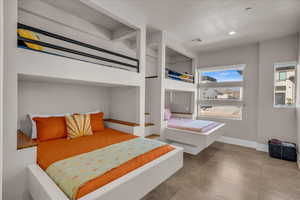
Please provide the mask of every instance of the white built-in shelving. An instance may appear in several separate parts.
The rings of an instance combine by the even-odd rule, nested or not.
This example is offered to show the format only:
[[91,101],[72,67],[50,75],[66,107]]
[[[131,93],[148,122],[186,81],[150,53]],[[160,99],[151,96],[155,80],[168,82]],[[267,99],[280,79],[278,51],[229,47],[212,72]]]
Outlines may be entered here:
[[[148,78],[146,80],[146,110],[149,110],[151,119],[155,122],[157,132],[161,134],[162,140],[164,137],[163,135],[165,127],[164,114],[166,93],[174,92],[178,93],[182,92],[185,93],[190,93],[189,104],[190,108],[187,109],[192,113],[188,115],[195,119],[196,113],[197,83],[196,74],[197,56],[195,55],[184,47],[175,39],[171,37],[163,31],[154,31],[152,29],[147,38],[147,63],[146,67],[149,74]],[[194,79],[186,80],[177,80],[179,79],[183,79],[180,74],[188,76],[194,76]],[[174,72],[175,76],[166,73],[167,69]],[[178,77],[176,77],[176,73],[180,73]]]

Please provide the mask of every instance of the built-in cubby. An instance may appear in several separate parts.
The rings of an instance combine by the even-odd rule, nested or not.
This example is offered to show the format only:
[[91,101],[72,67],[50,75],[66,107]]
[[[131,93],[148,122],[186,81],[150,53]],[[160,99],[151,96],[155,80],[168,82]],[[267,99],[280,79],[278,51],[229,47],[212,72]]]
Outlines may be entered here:
[[18,0],[18,46],[27,50],[32,50],[32,53],[43,53],[81,61],[135,72],[139,72],[139,47],[137,49],[139,29],[135,26],[117,19],[107,14],[103,9],[89,1],[73,0],[66,0],[62,1],[58,0]]
[[173,80],[177,80],[186,82],[190,83],[194,83],[194,78],[193,63],[193,59],[184,55],[185,54],[180,53],[177,51],[167,46],[166,45],[165,53],[166,57],[165,59],[166,65],[165,67],[166,73],[165,77]]
[[164,116],[165,108],[171,108],[173,116],[190,118],[195,119],[196,115],[196,102],[197,88],[196,71],[197,65],[196,56],[179,43],[178,41],[163,31],[158,31],[148,30],[147,41],[146,70],[146,92],[145,109],[148,114],[145,118],[150,120],[155,123],[155,127],[158,133],[160,133],[163,139],[164,130],[167,122],[165,121]]
[[193,109],[192,104],[193,106],[194,93],[190,92],[178,91],[166,90],[165,95],[165,107],[170,109],[172,113],[182,113],[191,114],[193,113]]
[[[22,75],[18,75],[18,149],[35,146],[35,140],[30,141],[32,124],[29,115],[53,115],[77,113],[84,113],[98,111],[104,113],[105,122],[108,122],[108,128],[110,124],[121,124],[130,127],[140,127],[139,120],[139,87],[119,85],[105,84],[68,80]],[[138,129],[130,133],[140,135],[139,131]],[[127,128],[129,133],[133,128]]]

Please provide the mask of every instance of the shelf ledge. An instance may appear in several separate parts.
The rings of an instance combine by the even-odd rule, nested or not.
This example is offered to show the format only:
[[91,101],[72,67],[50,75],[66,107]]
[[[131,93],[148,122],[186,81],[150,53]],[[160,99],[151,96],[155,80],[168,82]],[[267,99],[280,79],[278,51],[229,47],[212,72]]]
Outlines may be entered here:
[[20,130],[18,130],[17,133],[17,150],[19,150],[33,147],[37,146],[38,143],[36,139],[32,139],[23,132]]
[[[112,119],[104,119],[105,122],[107,122],[119,124],[128,126],[133,127],[141,126],[139,125],[141,124],[130,122],[120,120]],[[145,123],[145,127],[152,126],[155,124],[153,123]]]

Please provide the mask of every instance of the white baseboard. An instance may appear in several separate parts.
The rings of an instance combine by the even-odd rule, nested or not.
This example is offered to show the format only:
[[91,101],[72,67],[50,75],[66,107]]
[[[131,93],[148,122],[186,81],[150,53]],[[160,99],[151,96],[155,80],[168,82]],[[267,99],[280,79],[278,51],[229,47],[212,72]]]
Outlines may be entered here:
[[259,151],[265,152],[269,152],[269,149],[267,144],[265,144],[257,143],[257,145],[256,150]]
[[237,145],[250,148],[256,149],[258,151],[268,152],[268,145],[266,144],[256,143],[258,142],[252,141],[244,140],[236,138],[223,136],[221,138],[216,141],[218,141],[223,143]]

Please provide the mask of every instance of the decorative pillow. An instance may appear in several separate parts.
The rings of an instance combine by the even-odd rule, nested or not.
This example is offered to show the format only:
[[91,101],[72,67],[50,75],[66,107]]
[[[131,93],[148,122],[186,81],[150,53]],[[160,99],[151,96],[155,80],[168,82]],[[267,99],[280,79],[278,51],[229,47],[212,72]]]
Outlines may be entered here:
[[[33,32],[28,30],[22,29],[18,29],[17,32],[20,36],[24,38],[33,40],[38,41],[40,41],[39,37]],[[28,48],[40,51],[44,50],[43,49],[43,47],[39,45],[30,43],[29,42],[25,42],[25,43]]]
[[166,108],[165,107],[164,120],[168,120],[171,119],[171,114],[172,116],[170,109]]
[[91,124],[90,115],[88,114],[79,114],[77,115],[69,115],[65,116],[66,123],[67,127],[67,135],[69,139],[72,139],[83,136],[93,135]]
[[90,114],[91,125],[92,129],[93,132],[98,131],[103,131],[104,129],[104,120],[103,122],[104,113],[102,112],[98,112],[100,113]]
[[36,117],[32,119],[35,121],[36,125],[37,133],[37,137],[38,141],[45,141],[55,139],[64,138],[67,136],[65,118],[63,117],[54,117],[42,118]]
[[44,115],[38,114],[28,114],[29,117],[32,124],[31,131],[31,137],[32,139],[36,139],[37,137],[37,131],[36,122],[32,119],[35,118],[42,118],[57,117],[61,117],[65,118],[65,115],[70,115],[73,113],[64,113],[62,114],[48,114]]

